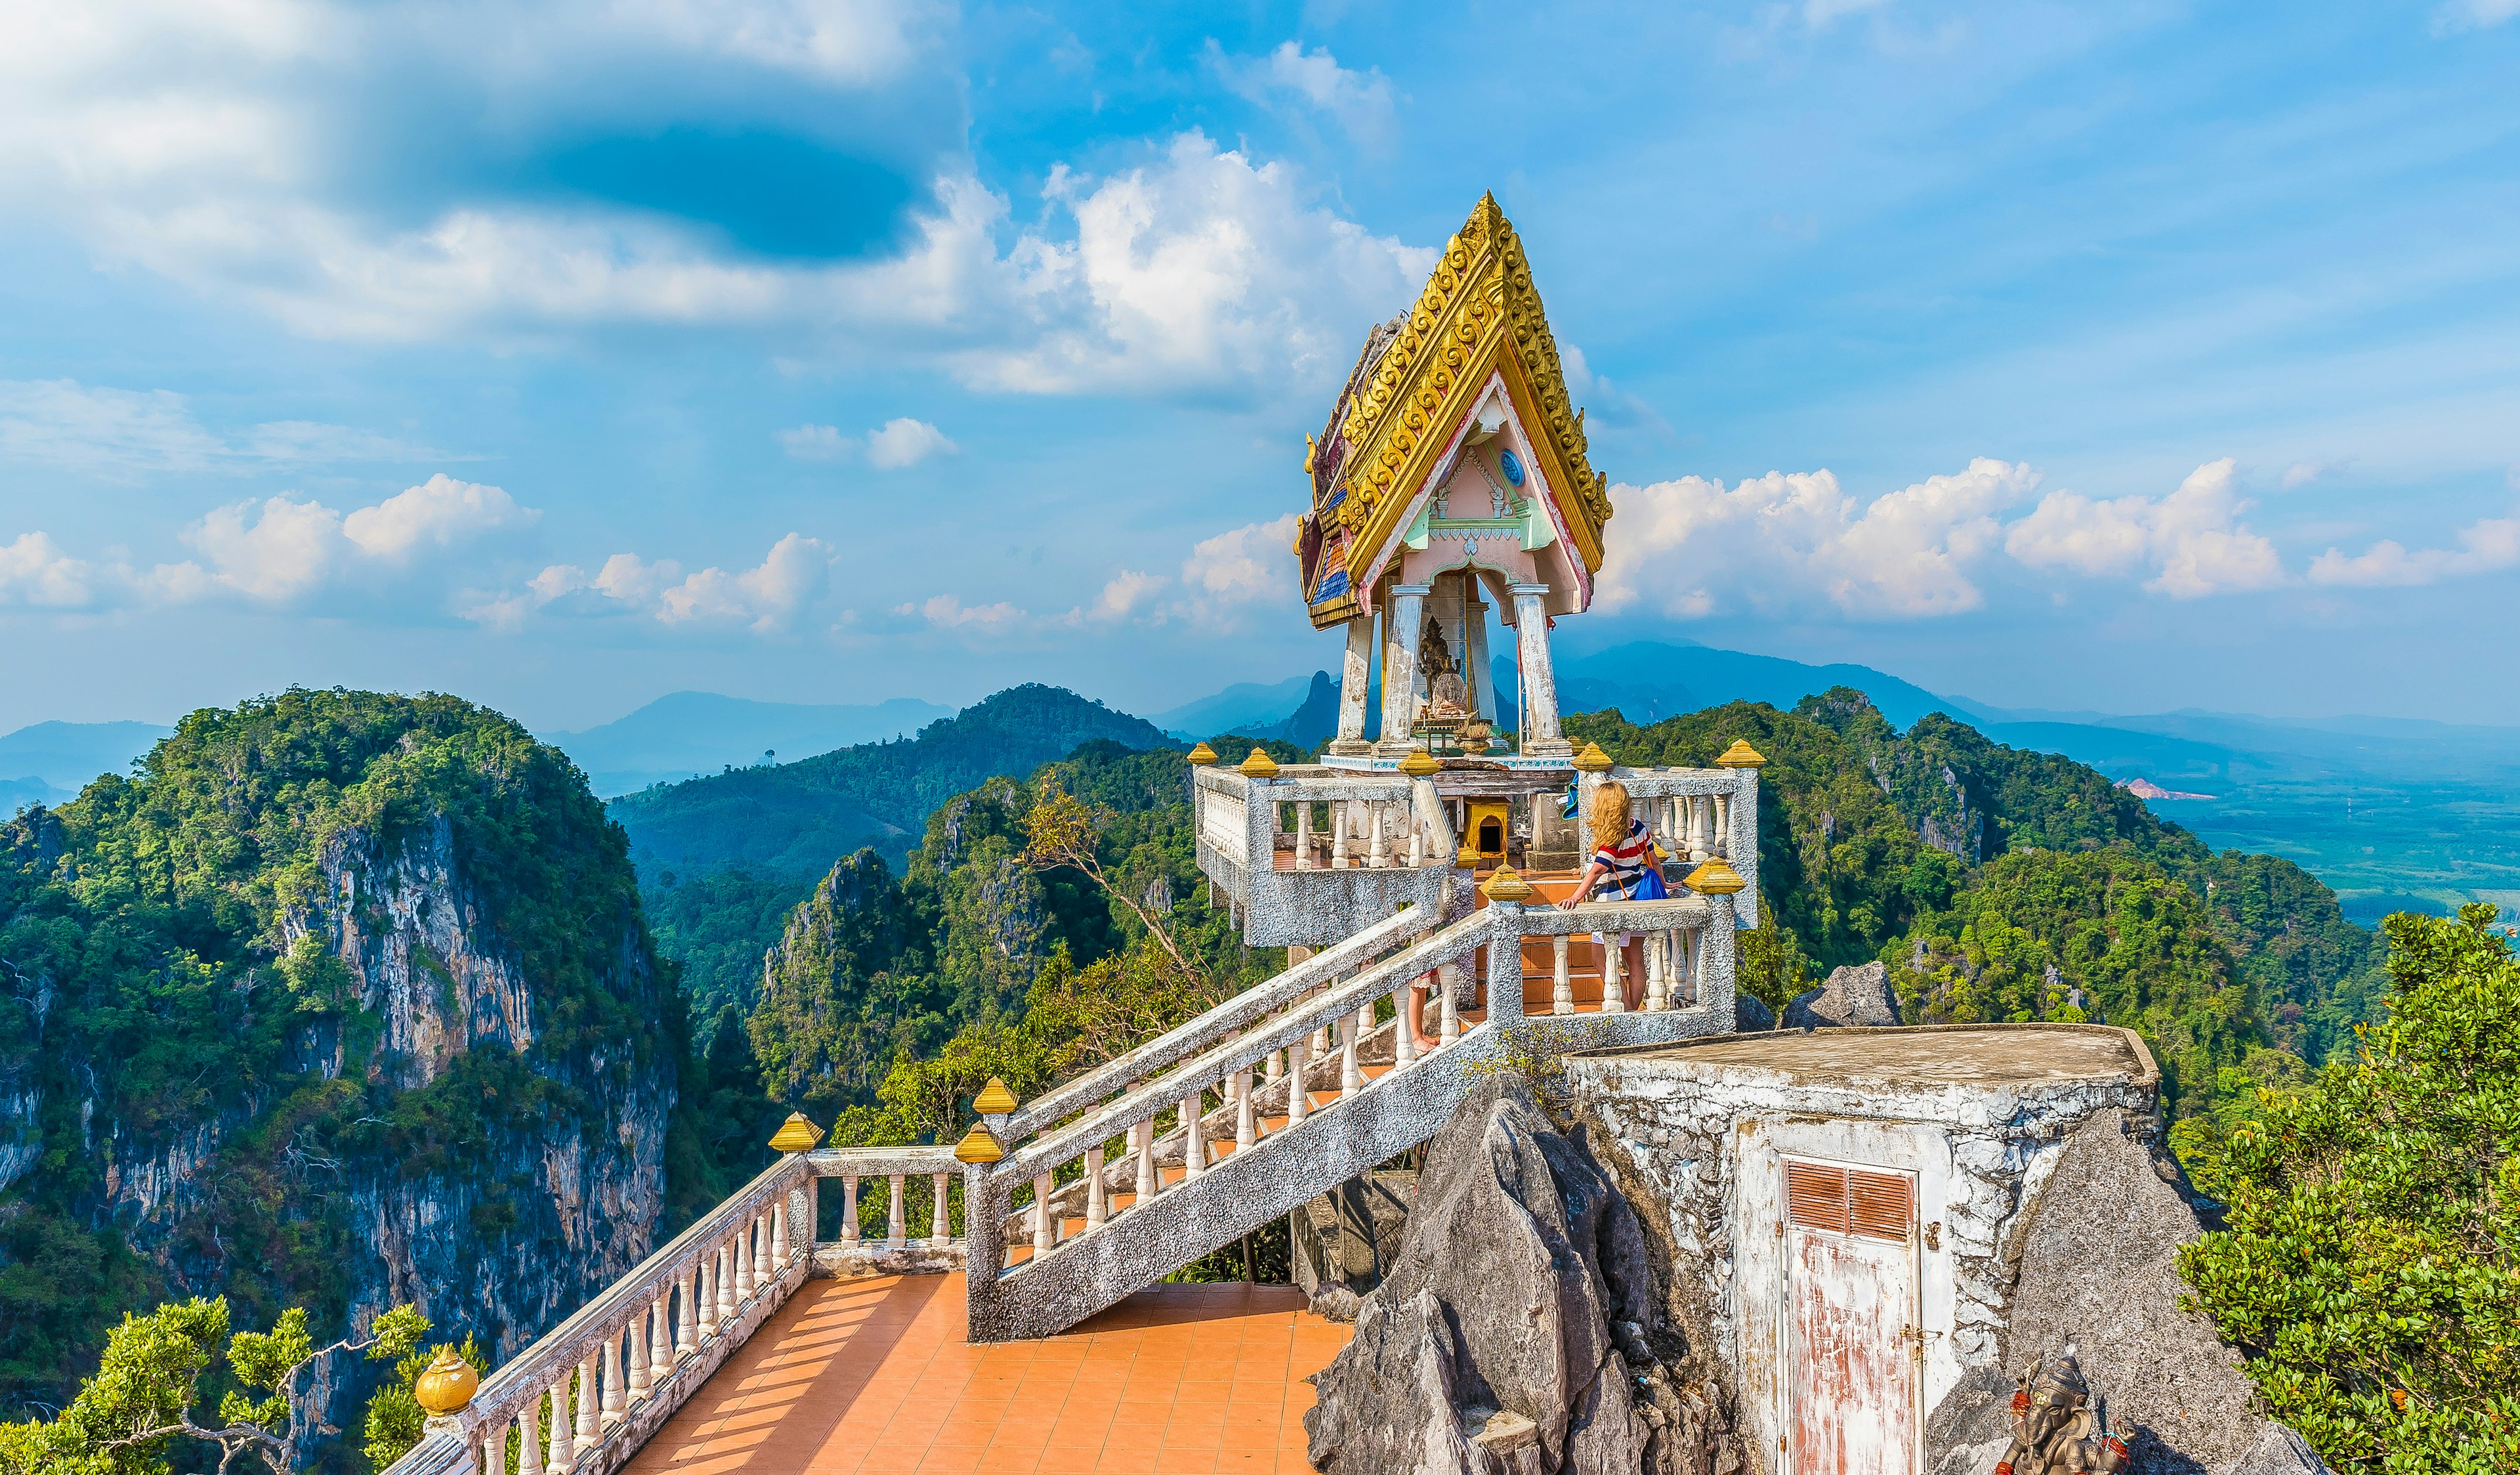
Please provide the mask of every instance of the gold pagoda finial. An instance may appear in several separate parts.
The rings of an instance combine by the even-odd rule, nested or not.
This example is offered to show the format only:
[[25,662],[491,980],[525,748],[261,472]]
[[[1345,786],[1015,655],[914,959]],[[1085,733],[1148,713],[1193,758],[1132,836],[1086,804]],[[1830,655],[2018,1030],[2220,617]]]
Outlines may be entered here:
[[1492,902],[1522,902],[1536,894],[1534,888],[1509,866],[1500,866],[1481,889],[1482,895]]
[[768,1143],[771,1148],[782,1153],[795,1153],[811,1150],[823,1136],[823,1131],[800,1112],[793,1112],[786,1120]]
[[1759,768],[1768,761],[1744,740],[1736,739],[1714,761],[1716,765],[1733,768]]
[[1255,744],[1238,767],[1239,772],[1249,778],[1262,779],[1274,778],[1280,771],[1279,766],[1262,748]]
[[413,1396],[427,1413],[435,1418],[450,1417],[470,1405],[478,1387],[478,1374],[458,1353],[453,1346],[441,1346],[433,1360],[417,1377],[413,1386]]
[[992,1077],[974,1100],[973,1105],[975,1112],[983,1116],[999,1116],[1012,1113],[1018,1106],[1018,1100],[1000,1078]]
[[1397,765],[1399,772],[1413,779],[1424,777],[1440,771],[1442,765],[1422,746],[1411,751]]
[[1722,856],[1714,856],[1701,863],[1685,878],[1684,883],[1689,890],[1708,895],[1733,895],[1746,889],[1747,883]]
[[1004,1149],[992,1132],[982,1124],[974,1123],[965,1136],[959,1141],[954,1150],[955,1157],[966,1164],[980,1165],[998,1162],[1005,1156]]
[[1588,741],[1583,749],[1573,757],[1572,765],[1579,770],[1590,773],[1606,772],[1615,765],[1612,760],[1598,745],[1597,741]]
[[1206,742],[1200,741],[1187,754],[1187,761],[1193,766],[1204,766],[1211,765],[1218,761],[1218,755]]

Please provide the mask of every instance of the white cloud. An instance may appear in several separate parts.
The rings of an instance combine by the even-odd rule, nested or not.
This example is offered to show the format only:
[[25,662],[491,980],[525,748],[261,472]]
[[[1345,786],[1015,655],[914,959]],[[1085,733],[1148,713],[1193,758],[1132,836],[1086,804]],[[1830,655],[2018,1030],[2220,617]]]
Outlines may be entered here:
[[2050,493],[2032,514],[2007,530],[2005,548],[2015,559],[2037,570],[2064,569],[2090,576],[2127,575],[2146,566],[2155,572],[2144,587],[2180,598],[2270,588],[2287,578],[2273,543],[2238,521],[2252,504],[2238,496],[2234,460],[2226,458],[2197,467],[2173,493],[2157,501],[2137,494],[2099,502],[2066,490]]
[[1209,58],[1238,94],[1258,102],[1276,95],[1289,95],[1333,117],[1352,138],[1372,148],[1388,143],[1394,122],[1395,97],[1389,80],[1376,67],[1360,71],[1342,67],[1327,47],[1308,53],[1298,41],[1288,39],[1263,58],[1229,58],[1211,41]]
[[548,608],[559,614],[633,616],[667,626],[742,626],[760,634],[785,633],[827,588],[833,550],[821,540],[790,531],[772,547],[758,567],[734,573],[713,566],[686,576],[676,560],[644,561],[632,553],[614,554],[594,574],[573,566],[554,564],[529,579],[520,593],[484,599],[467,614],[484,623],[513,626],[527,613]]
[[1968,571],[2002,540],[1996,514],[2027,497],[2039,480],[2028,467],[1979,457],[1961,474],[1933,477],[1860,505],[1828,471],[1749,478],[1728,490],[1722,482],[1690,477],[1641,487],[1623,484],[1611,488],[1617,514],[1596,595],[1598,607],[1613,611],[1638,605],[1688,618],[1737,610],[1791,612],[1820,597],[1858,618],[1901,618],[1960,613],[1984,603]]
[[1198,541],[1181,567],[1179,581],[1185,596],[1177,611],[1199,623],[1222,628],[1234,628],[1242,614],[1255,606],[1279,605],[1291,610],[1301,601],[1293,544],[1300,523],[1296,515],[1289,514],[1273,521],[1249,525]]
[[2289,490],[2311,484],[2326,474],[2330,469],[2326,464],[2315,462],[2298,462],[2289,466],[2282,475],[2281,484],[2284,489]]
[[905,469],[935,455],[959,454],[959,446],[931,424],[908,417],[892,419],[867,437],[867,456],[870,466],[882,470]]
[[[1271,393],[1314,389],[1346,367],[1361,327],[1409,300],[1434,258],[1324,208],[1292,169],[1223,149],[1199,132],[1150,142],[1144,165],[1097,178],[1055,167],[1044,220],[1019,228],[970,160],[951,7],[922,0],[637,0],[602,5],[393,7],[271,0],[181,7],[162,0],[0,10],[0,205],[61,228],[106,266],[144,269],[313,337],[532,345],[611,325],[778,328],[836,356],[874,352],[953,372],[973,386],[1029,392]],[[647,149],[699,118],[721,132],[807,138],[896,174],[912,197],[871,252],[759,253],[711,211],[514,187],[518,165],[557,165],[585,146]],[[1389,111],[1389,82],[1292,44],[1251,64],[1271,90],[1330,109],[1360,129]],[[377,179],[396,179],[391,208],[378,207]]]
[[1148,608],[1170,581],[1163,576],[1134,571],[1124,570],[1105,583],[1093,605],[1079,612],[1079,618],[1103,622],[1120,621]]
[[17,606],[76,610],[88,606],[95,597],[93,582],[95,572],[88,563],[64,555],[48,534],[38,531],[20,534],[14,541],[0,545],[0,607]]
[[2313,562],[2307,573],[2313,582],[2331,585],[2403,586],[2429,584],[2447,578],[2475,575],[2520,566],[2520,517],[2480,520],[2457,531],[2458,550],[2432,548],[2409,551],[2395,540],[2382,540],[2361,555],[2350,557],[2332,546]]
[[922,620],[940,628],[971,630],[983,634],[997,634],[1012,630],[1030,620],[1028,613],[1009,602],[999,602],[981,606],[967,606],[954,594],[940,594],[919,603],[905,603],[895,607],[893,613],[898,616]]
[[427,459],[436,454],[422,447],[348,427],[302,421],[271,422],[255,426],[233,440],[206,430],[196,420],[186,396],[166,391],[142,392],[84,386],[72,380],[0,382],[0,458],[58,467],[121,481],[143,474],[350,461]]
[[2450,0],[2435,12],[2435,30],[2446,32],[2493,28],[2520,16],[2520,0]]
[[403,559],[424,548],[450,548],[490,533],[519,530],[539,521],[539,511],[522,507],[500,486],[457,481],[440,472],[420,485],[412,486],[375,506],[354,511],[342,520],[342,533],[363,552],[377,558]]
[[186,533],[186,539],[209,564],[204,584],[200,566],[187,564],[163,571],[158,577],[162,590],[186,599],[220,585],[255,602],[287,604],[327,583],[346,560],[350,548],[339,514],[314,501],[296,502],[280,494],[257,502],[249,500],[215,509]]
[[807,424],[779,432],[777,438],[789,457],[800,460],[822,462],[840,460],[855,452],[859,445],[854,438],[842,436],[835,426]]

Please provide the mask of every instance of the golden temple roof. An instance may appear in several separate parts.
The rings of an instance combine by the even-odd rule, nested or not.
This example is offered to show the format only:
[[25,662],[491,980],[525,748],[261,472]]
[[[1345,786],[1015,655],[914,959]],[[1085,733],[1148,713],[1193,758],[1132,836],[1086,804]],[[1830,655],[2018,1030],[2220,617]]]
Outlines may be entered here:
[[[1527,435],[1542,482],[1552,493],[1586,570],[1598,571],[1602,556],[1602,527],[1611,514],[1604,476],[1590,467],[1582,411],[1571,404],[1556,347],[1517,235],[1490,194],[1482,197],[1460,231],[1450,239],[1418,299],[1409,310],[1374,329],[1322,437],[1309,446],[1305,464],[1314,481],[1314,505],[1296,544],[1316,627],[1345,621],[1360,607],[1344,580],[1348,570],[1366,568],[1405,527],[1413,502],[1492,378],[1500,377]],[[1328,568],[1321,552],[1333,541],[1343,546],[1335,569]]]

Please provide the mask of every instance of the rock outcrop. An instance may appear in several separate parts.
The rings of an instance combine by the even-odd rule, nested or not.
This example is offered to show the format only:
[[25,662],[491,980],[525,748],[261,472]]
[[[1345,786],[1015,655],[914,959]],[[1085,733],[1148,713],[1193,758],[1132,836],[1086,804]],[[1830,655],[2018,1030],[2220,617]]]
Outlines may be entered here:
[[1791,1029],[1845,1027],[1889,1027],[1901,1024],[1897,997],[1889,983],[1886,965],[1877,960],[1860,965],[1842,965],[1833,970],[1822,986],[1796,996],[1785,1009],[1784,1028]]
[[1429,1147],[1398,1259],[1360,1307],[1353,1341],[1315,1380],[1319,1402],[1306,1417],[1311,1463],[1328,1475],[1456,1472],[1465,1475],[1603,1475],[1643,1470],[1660,1475],[1728,1475],[1741,1464],[1720,1398],[1703,1382],[1674,1377],[1671,1367],[1688,1350],[1664,1318],[1645,1245],[1633,1213],[1581,1136],[1556,1129],[1519,1078],[1500,1076],[1479,1085]]
[[1978,1368],[1942,1401],[1928,1422],[1927,1440],[1932,1475],[1983,1475],[2008,1441],[2011,1372],[2041,1357],[2072,1350],[2110,1427],[2130,1446],[2134,1470],[2151,1475],[2294,1475],[2324,1468],[2299,1437],[2255,1410],[2253,1386],[2203,1315],[2182,1310],[2176,1254],[2203,1232],[2194,1213],[2150,1144],[2151,1124],[2112,1110],[2093,1115],[2067,1139],[2021,1233],[2018,1273],[1999,1367]]

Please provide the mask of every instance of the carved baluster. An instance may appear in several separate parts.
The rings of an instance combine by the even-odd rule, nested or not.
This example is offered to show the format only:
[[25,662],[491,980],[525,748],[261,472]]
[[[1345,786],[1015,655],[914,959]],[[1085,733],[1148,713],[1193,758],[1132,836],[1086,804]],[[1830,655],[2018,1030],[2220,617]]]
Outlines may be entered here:
[[770,1212],[770,1255],[774,1272],[784,1269],[789,1257],[785,1201],[785,1194],[775,1203]]
[[[517,1454],[516,1467],[517,1475],[542,1475],[544,1464],[544,1450],[540,1416],[542,1401],[539,1395],[527,1400],[512,1419]],[[489,1475],[505,1475],[504,1449],[494,1461]],[[502,1444],[508,1443],[503,1435]]]
[[722,1242],[717,1252],[718,1261],[713,1273],[713,1281],[717,1289],[718,1325],[720,1329],[733,1319],[738,1304],[734,1291],[732,1273],[734,1253],[732,1241]]
[[546,1468],[552,1475],[568,1475],[575,1463],[572,1425],[568,1405],[570,1381],[564,1377],[554,1384],[551,1390],[547,1436],[548,1453]]
[[1185,1134],[1184,1153],[1185,1181],[1200,1176],[1206,1169],[1206,1148],[1200,1118],[1201,1093],[1195,1090],[1182,1102],[1180,1110]]
[[1661,934],[1649,932],[1643,935],[1642,951],[1643,964],[1647,975],[1642,1009],[1648,1012],[1658,1011],[1664,1007],[1666,982],[1661,949]]
[[1312,851],[1312,803],[1308,798],[1296,801],[1296,815],[1295,867],[1300,870],[1314,869]]
[[952,1239],[949,1195],[951,1174],[939,1172],[931,1175],[932,1188],[932,1228],[931,1243],[940,1247],[950,1244]]
[[1084,1227],[1089,1230],[1099,1227],[1108,1221],[1107,1191],[1104,1173],[1103,1143],[1095,1143],[1083,1156],[1082,1161],[1086,1189]]
[[1339,1037],[1340,1075],[1339,1090],[1343,1098],[1361,1089],[1363,1081],[1359,1050],[1360,1044],[1355,1019],[1351,1016],[1332,1021],[1332,1026]]
[[854,1244],[860,1239],[859,1211],[859,1197],[860,1177],[854,1174],[844,1176],[844,1204],[840,1237],[844,1244]]
[[1233,1076],[1233,1092],[1236,1109],[1236,1139],[1238,1151],[1254,1146],[1258,1138],[1258,1126],[1253,1091],[1253,1071],[1246,1067]]
[[1136,1180],[1132,1210],[1145,1207],[1160,1189],[1160,1177],[1155,1158],[1155,1124],[1150,1118],[1132,1127],[1131,1131],[1136,1160]]
[[1623,983],[1624,954],[1623,934],[1606,934],[1601,945],[1603,992],[1602,1013],[1626,1013]]
[[906,1174],[892,1174],[890,1177],[890,1201],[888,1207],[888,1247],[897,1250],[907,1248],[906,1212],[905,1197]]
[[754,1290],[753,1259],[751,1253],[752,1223],[747,1220],[739,1226],[729,1241],[730,1251],[734,1266],[733,1283],[735,1305],[740,1307],[749,1300]]
[[695,1299],[697,1267],[680,1275],[677,1284],[679,1314],[675,1327],[673,1354],[677,1360],[692,1355],[698,1339]]
[[600,1441],[600,1417],[596,1377],[598,1363],[596,1355],[591,1351],[579,1361],[576,1401],[576,1432],[574,1453],[579,1456],[589,1453]]
[[641,1307],[628,1323],[629,1344],[627,1353],[626,1389],[628,1400],[634,1403],[643,1401],[650,1396],[652,1389],[652,1316],[650,1308]]
[[1310,1111],[1309,1092],[1306,1079],[1311,1053],[1309,1037],[1300,1037],[1287,1046],[1288,1068],[1288,1091],[1286,1105],[1287,1122],[1289,1129],[1305,1120]]
[[1057,1242],[1057,1222],[1052,1210],[1051,1198],[1055,1188],[1054,1175],[1048,1172],[1034,1177],[1033,1227],[1033,1248],[1036,1261],[1049,1254]]
[[669,1284],[654,1297],[651,1310],[650,1335],[648,1340],[649,1358],[649,1385],[652,1389],[671,1375],[673,1352],[673,1325],[671,1314],[672,1288]]
[[1551,938],[1552,952],[1552,1013],[1562,1015],[1576,1013],[1569,963],[1570,937],[1561,934]]
[[622,1338],[627,1328],[615,1327],[605,1336],[601,1360],[601,1423],[606,1424],[616,1422],[628,1406],[623,1384]]
[[1380,803],[1368,801],[1371,826],[1368,859],[1369,868],[1385,868],[1390,864],[1384,822],[1384,807]]
[[1412,1064],[1416,1058],[1415,1013],[1417,991],[1413,985],[1404,987],[1391,995],[1394,1008],[1394,1022],[1393,1063],[1395,1072]]
[[1349,801],[1332,800],[1329,807],[1332,831],[1330,864],[1332,869],[1344,869],[1350,866],[1348,842],[1351,826]]
[[1439,966],[1437,972],[1438,988],[1440,991],[1440,1021],[1438,1042],[1439,1049],[1449,1047],[1456,1043],[1460,1035],[1460,1024],[1456,982],[1458,974],[1458,964],[1446,963]]
[[[1416,822],[1413,814],[1409,829],[1409,842],[1407,852],[1408,865],[1413,868],[1420,867],[1427,863],[1425,843],[1426,837],[1423,827]],[[1452,857],[1445,857],[1445,862],[1449,864]]]

